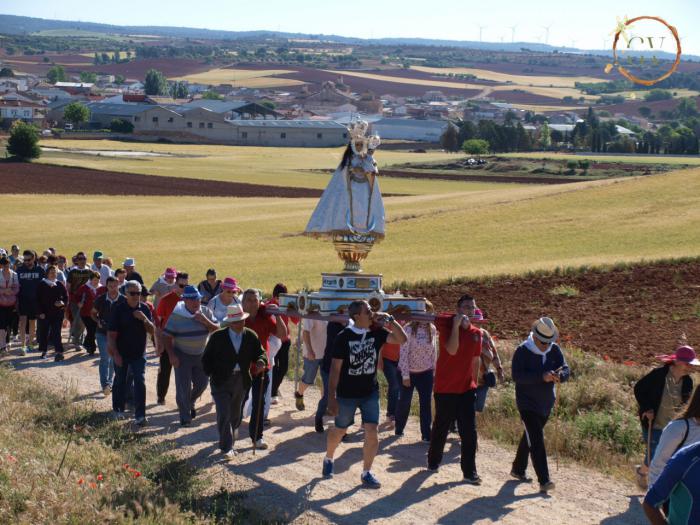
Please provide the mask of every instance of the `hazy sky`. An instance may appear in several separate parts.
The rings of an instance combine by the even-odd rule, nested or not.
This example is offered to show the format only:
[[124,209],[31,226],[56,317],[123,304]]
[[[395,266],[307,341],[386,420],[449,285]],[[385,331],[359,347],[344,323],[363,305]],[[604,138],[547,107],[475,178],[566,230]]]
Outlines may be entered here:
[[695,27],[700,20],[700,3],[696,0],[635,1],[589,0],[575,3],[564,0],[507,1],[493,0],[476,2],[472,0],[357,0],[341,2],[330,0],[267,0],[260,2],[224,0],[208,0],[200,4],[192,0],[170,0],[166,1],[122,0],[115,2],[93,2],[82,0],[0,0],[0,13],[55,19],[88,21],[122,25],[149,25],[180,26],[232,30],[273,30],[295,32],[333,34],[366,38],[391,37],[411,37],[479,40],[479,26],[483,26],[482,37],[484,41],[509,42],[513,34],[511,27],[515,26],[515,41],[544,42],[546,37],[544,26],[550,26],[548,43],[555,45],[563,45],[589,49],[610,46],[610,34],[616,26],[616,17],[650,15],[662,17],[679,30],[685,53],[700,55],[700,34]]

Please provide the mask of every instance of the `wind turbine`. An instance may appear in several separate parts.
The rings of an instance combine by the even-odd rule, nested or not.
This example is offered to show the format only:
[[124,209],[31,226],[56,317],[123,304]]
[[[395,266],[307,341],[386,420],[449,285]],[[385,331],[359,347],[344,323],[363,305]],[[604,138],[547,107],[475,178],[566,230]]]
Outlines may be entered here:
[[550,23],[548,26],[542,26],[543,29],[545,29],[545,44],[548,44],[549,39],[549,35],[550,29],[553,24]]
[[509,26],[509,27],[511,30],[511,43],[514,43],[514,39],[515,31],[517,27],[517,25],[513,25],[515,26]]
[[482,39],[483,30],[489,26],[486,26],[478,25],[479,29],[479,40],[480,42],[484,41]]

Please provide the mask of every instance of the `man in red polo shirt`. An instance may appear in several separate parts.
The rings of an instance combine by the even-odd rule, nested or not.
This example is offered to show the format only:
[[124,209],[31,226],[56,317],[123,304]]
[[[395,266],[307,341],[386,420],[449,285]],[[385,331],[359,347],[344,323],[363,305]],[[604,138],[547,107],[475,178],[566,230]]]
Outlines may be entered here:
[[470,323],[470,316],[474,314],[475,300],[471,295],[462,295],[457,304],[457,312],[454,316],[443,314],[437,316],[435,323],[439,336],[439,353],[436,364],[434,394],[436,412],[432,430],[428,456],[428,469],[436,472],[442,460],[444,448],[450,425],[456,419],[461,442],[461,467],[465,482],[475,485],[481,485],[481,479],[477,473],[475,461],[477,439],[475,409],[476,391],[476,376],[478,372],[482,341],[481,330]]
[[[246,289],[242,297],[242,304],[243,310],[250,315],[245,321],[245,326],[255,332],[267,355],[267,367],[264,375],[255,375],[252,382],[251,389],[252,402],[251,407],[251,415],[249,425],[249,434],[257,449],[266,449],[267,445],[263,439],[263,428],[262,421],[258,422],[258,414],[264,415],[265,409],[265,393],[271,380],[271,364],[269,350],[269,336],[274,335],[284,342],[288,334],[285,323],[277,320],[276,317],[266,312],[267,305],[261,304],[260,292],[255,289]],[[264,382],[261,388],[261,380]]]
[[171,291],[162,296],[155,311],[156,343],[156,353],[159,357],[159,367],[157,379],[157,402],[160,406],[165,404],[165,398],[169,388],[172,366],[170,361],[168,352],[166,352],[162,333],[173,311],[180,300],[184,289],[188,284],[188,274],[180,271],[176,276],[175,285]]

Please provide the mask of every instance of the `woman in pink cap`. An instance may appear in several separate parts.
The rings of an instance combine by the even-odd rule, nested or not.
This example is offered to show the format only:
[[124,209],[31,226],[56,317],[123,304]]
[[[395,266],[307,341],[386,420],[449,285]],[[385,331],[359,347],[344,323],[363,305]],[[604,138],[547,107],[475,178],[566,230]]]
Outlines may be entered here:
[[150,294],[154,295],[153,305],[156,309],[159,302],[162,297],[171,291],[175,286],[177,273],[176,269],[172,267],[168,267],[160,277],[155,282],[150,289]]
[[230,277],[226,277],[221,284],[221,292],[210,300],[207,305],[217,322],[221,323],[225,318],[227,314],[227,307],[235,303],[242,304],[238,296],[241,290],[235,278]]
[[673,354],[658,356],[664,365],[651,371],[636,383],[634,387],[635,396],[639,406],[639,414],[645,443],[648,439],[649,429],[651,425],[651,438],[643,465],[637,467],[638,482],[643,488],[646,484],[646,478],[648,471],[647,457],[653,457],[664,427],[674,418],[679,409],[687,403],[693,388],[693,382],[690,375],[693,371],[693,367],[700,365],[695,352],[690,346],[684,345],[677,348]]

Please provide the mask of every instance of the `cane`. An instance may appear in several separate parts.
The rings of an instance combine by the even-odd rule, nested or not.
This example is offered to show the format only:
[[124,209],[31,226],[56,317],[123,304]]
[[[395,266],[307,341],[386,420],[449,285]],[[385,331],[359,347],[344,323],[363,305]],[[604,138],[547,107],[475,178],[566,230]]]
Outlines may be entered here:
[[296,343],[297,353],[295,362],[294,389],[295,393],[299,391],[298,389],[300,377],[299,378],[300,359],[302,355],[302,350],[301,346],[302,344],[301,340],[302,330],[302,324],[301,320],[297,326],[297,339]]
[[653,419],[648,419],[647,443],[647,449],[646,453],[647,459],[647,466],[650,466],[651,459],[650,454],[651,456],[650,448],[651,450],[652,429]]
[[[260,379],[260,395],[257,410],[257,415],[255,428],[255,432],[253,442],[253,455],[256,456],[257,442],[257,436],[260,428],[262,416],[262,407],[264,403],[264,375]],[[266,370],[261,374],[266,374],[268,372]]]
[[[560,389],[560,384],[559,380],[555,385],[555,403],[554,407],[555,423],[555,452],[556,470],[559,471],[559,416],[558,409],[559,405]],[[558,374],[559,374],[563,367],[559,367],[561,368],[553,371]]]

